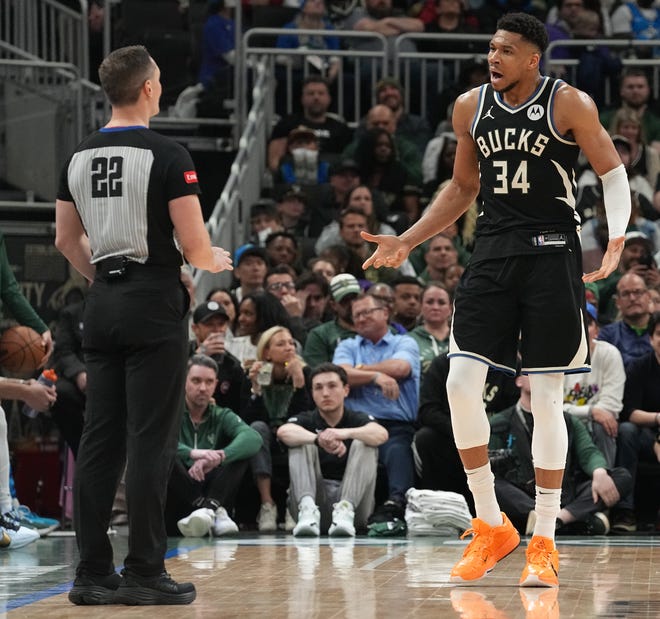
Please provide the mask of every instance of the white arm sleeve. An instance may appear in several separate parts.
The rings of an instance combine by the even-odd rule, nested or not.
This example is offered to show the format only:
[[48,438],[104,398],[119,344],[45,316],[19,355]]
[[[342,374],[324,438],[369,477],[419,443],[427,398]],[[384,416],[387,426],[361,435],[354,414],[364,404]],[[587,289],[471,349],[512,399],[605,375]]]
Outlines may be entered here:
[[631,197],[627,174],[624,165],[622,164],[600,176],[603,186],[603,196],[609,231],[609,239],[611,239],[624,236],[630,218],[631,210]]

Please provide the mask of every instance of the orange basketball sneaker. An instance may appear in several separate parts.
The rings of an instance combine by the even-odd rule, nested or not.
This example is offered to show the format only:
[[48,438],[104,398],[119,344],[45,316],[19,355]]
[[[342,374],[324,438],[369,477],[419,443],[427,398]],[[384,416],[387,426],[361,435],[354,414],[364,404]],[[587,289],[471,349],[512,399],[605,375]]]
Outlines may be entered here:
[[462,539],[469,534],[473,534],[473,539],[464,551],[462,559],[455,565],[450,574],[450,583],[468,583],[479,580],[484,576],[502,559],[512,552],[520,544],[520,536],[505,514],[502,512],[503,525],[492,527],[477,517],[472,520],[472,528],[468,529],[461,537]]
[[541,536],[533,536],[528,545],[526,552],[527,562],[520,579],[519,585],[525,587],[558,587],[559,556],[554,543],[551,539]]

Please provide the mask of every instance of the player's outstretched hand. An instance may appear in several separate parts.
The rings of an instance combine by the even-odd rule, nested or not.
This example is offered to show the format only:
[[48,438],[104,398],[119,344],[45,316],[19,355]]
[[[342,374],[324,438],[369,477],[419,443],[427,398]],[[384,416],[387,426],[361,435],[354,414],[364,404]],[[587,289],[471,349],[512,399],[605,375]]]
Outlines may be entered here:
[[364,270],[373,265],[375,268],[388,267],[396,268],[400,266],[408,256],[410,249],[406,244],[401,241],[399,237],[391,235],[375,235],[362,231],[360,234],[366,241],[379,244],[376,250],[361,266]]
[[625,237],[622,236],[609,240],[606,253],[604,254],[600,269],[587,274],[583,275],[583,282],[593,282],[608,277],[617,267],[624,247]]
[[212,272],[216,273],[221,271],[228,270],[233,270],[232,261],[230,252],[219,247],[214,246],[212,249],[214,256],[214,268]]

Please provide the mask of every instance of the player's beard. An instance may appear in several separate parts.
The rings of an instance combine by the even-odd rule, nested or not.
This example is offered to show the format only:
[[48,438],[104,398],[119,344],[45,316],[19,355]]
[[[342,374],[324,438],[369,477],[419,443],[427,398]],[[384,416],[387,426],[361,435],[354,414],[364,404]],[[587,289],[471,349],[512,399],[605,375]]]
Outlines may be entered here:
[[505,93],[510,91],[516,87],[519,83],[519,81],[515,81],[499,90],[495,90],[500,94],[505,94]]

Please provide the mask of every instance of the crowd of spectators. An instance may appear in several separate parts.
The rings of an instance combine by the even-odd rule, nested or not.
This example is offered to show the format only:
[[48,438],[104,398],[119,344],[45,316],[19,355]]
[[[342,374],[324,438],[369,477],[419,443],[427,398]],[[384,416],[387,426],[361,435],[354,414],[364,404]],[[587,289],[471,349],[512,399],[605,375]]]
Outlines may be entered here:
[[[438,92],[428,119],[408,112],[403,86],[391,76],[378,81],[367,99],[373,102],[355,128],[331,112],[336,81],[347,73],[333,56],[326,62],[308,59],[318,71],[304,78],[298,65],[300,111],[279,117],[271,133],[266,160],[273,180],[250,210],[250,237],[235,251],[232,287],[213,290],[191,310],[190,364],[178,462],[171,485],[171,529],[185,535],[226,534],[251,526],[261,531],[294,530],[299,513],[306,517],[297,533],[310,536],[329,529],[345,536],[365,525],[376,534],[403,534],[406,491],[412,487],[459,492],[472,504],[453,440],[444,386],[454,290],[471,253],[480,199],[456,224],[421,245],[400,268],[361,268],[372,249],[359,232],[398,233],[416,222],[440,184],[450,177],[456,143],[450,122],[452,101],[463,91],[488,79],[481,62],[469,60],[447,89]],[[660,477],[660,270],[660,112],[645,69],[622,65],[615,49],[598,48],[598,62],[607,64],[619,81],[618,105],[602,110],[601,122],[609,130],[629,174],[634,207],[619,268],[610,277],[586,289],[585,327],[590,331],[592,373],[565,378],[565,417],[576,438],[567,471],[573,503],[566,500],[558,532],[633,532],[642,522],[660,528],[657,484]],[[492,28],[494,15],[512,8],[513,2],[486,2],[478,10],[457,0],[415,3],[369,0],[361,7],[329,2],[324,17],[320,0],[306,0],[278,43],[283,49],[302,45],[332,49],[335,39],[295,35],[295,29],[311,27],[381,32],[391,44],[401,32],[472,33]],[[641,20],[657,24],[660,10],[644,0],[622,4],[611,11],[597,1],[565,0],[550,9],[541,1],[515,4],[545,18],[552,39],[647,37],[638,27]],[[530,406],[522,380],[491,372],[482,398],[493,420],[493,460],[496,474],[514,504],[527,490],[525,454],[512,450],[513,424],[524,435]],[[54,358],[62,377],[53,419],[75,454],[84,406],[84,365],[68,353],[74,330],[81,330],[79,306],[63,310],[56,333]],[[578,195],[576,209],[582,220],[585,271],[601,261],[607,242],[601,188],[596,174],[585,165],[577,171]],[[213,22],[230,32],[231,3],[209,2]],[[376,479],[363,480],[356,494],[352,458],[367,462]],[[581,58],[595,50],[566,46],[553,59]],[[650,517],[635,503],[641,494],[655,498]],[[574,76],[558,63],[545,68],[568,81]],[[340,526],[333,527],[334,511],[321,490],[330,486]],[[515,516],[522,533],[529,528],[530,509]],[[231,65],[231,53],[223,47],[217,60],[224,70]],[[631,50],[639,56],[658,53],[651,47]],[[69,397],[72,415],[67,418],[60,411]],[[587,91],[599,101],[601,83]],[[584,494],[602,499],[585,507]],[[595,15],[597,22],[587,38],[585,29]],[[341,482],[350,470],[350,492]],[[466,37],[466,51],[478,52]],[[224,478],[232,485],[219,492]]]

